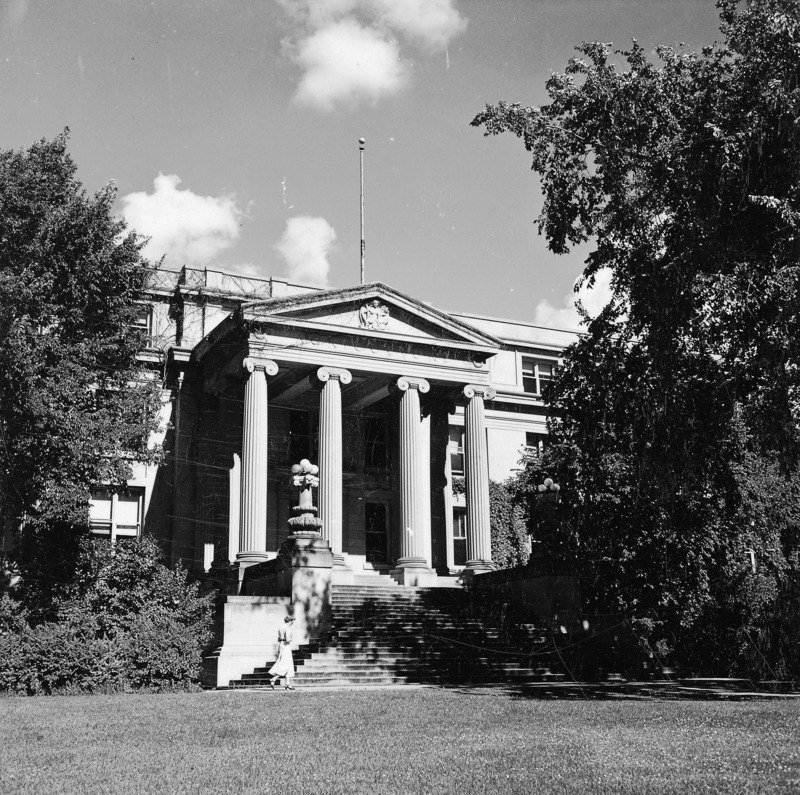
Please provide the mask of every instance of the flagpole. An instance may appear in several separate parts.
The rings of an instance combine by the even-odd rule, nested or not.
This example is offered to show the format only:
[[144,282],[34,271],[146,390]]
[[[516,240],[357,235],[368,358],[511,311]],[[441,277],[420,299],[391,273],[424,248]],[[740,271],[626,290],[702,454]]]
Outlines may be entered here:
[[360,282],[362,286],[365,282],[365,249],[364,226],[364,156],[365,140],[362,136],[359,140],[360,162]]

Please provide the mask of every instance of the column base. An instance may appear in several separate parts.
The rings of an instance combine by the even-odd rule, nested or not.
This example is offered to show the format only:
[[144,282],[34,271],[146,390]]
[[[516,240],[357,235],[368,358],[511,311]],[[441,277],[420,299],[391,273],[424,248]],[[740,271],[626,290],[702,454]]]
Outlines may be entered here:
[[262,563],[276,556],[270,554],[265,551],[242,551],[237,554],[234,565],[245,566]]
[[409,569],[413,568],[418,569],[425,569],[429,568],[425,558],[413,556],[415,557],[402,557],[398,558],[396,568],[399,569]]
[[425,587],[437,585],[438,577],[437,573],[427,566],[427,562],[421,558],[399,558],[397,568],[390,571],[390,575],[398,584],[413,587]]
[[495,564],[490,560],[475,559],[471,560],[468,560],[464,568],[477,574],[496,570],[497,568]]

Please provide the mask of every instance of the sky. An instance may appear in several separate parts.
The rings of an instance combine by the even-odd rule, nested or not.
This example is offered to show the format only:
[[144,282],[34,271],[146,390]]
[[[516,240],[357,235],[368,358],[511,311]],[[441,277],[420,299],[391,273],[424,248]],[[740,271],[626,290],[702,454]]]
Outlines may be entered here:
[[[136,231],[150,238],[145,255],[173,270],[185,265],[336,288],[360,282],[360,181],[359,138],[364,137],[365,282],[382,282],[445,311],[471,313],[558,327],[576,327],[573,289],[589,247],[558,256],[549,252],[534,223],[541,206],[539,186],[521,141],[509,135],[487,138],[469,123],[485,106],[501,99],[535,106],[546,102],[545,81],[564,68],[581,40],[612,42],[624,49],[634,37],[646,48],[684,43],[693,51],[720,38],[714,0],[68,0],[0,0],[0,147],[17,149],[70,128],[70,149],[83,184],[91,193],[113,180],[119,193],[115,211]],[[603,305],[603,284],[585,297],[589,309]]]

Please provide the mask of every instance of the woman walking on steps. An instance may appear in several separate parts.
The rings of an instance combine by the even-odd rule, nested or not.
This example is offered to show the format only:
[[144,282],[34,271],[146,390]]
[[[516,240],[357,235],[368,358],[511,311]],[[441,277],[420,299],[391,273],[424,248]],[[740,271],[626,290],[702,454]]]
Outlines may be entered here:
[[285,690],[295,690],[290,681],[295,675],[295,670],[291,648],[293,636],[292,625],[294,621],[294,617],[290,616],[286,616],[284,620],[284,626],[280,627],[278,634],[279,654],[275,663],[268,672],[268,675],[273,676],[268,685],[274,690],[275,684],[280,677],[285,677]]

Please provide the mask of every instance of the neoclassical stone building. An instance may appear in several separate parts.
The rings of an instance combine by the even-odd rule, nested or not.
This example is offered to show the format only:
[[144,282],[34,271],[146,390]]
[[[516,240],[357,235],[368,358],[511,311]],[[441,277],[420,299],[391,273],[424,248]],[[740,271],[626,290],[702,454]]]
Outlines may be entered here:
[[[492,570],[488,481],[508,478],[526,449],[541,447],[546,434],[543,392],[573,334],[511,321],[441,311],[381,283],[326,291],[209,271],[154,271],[139,321],[151,343],[142,355],[163,383],[163,443],[169,455],[164,466],[139,468],[126,489],[97,488],[90,505],[93,533],[113,539],[147,532],[159,539],[168,556],[215,583],[223,597],[217,608],[217,649],[204,660],[204,681],[220,688],[275,657],[277,628],[288,611],[296,615],[295,644],[323,637],[330,626],[333,586],[392,582],[405,586],[457,586],[461,579]],[[289,523],[299,496],[290,468],[305,459],[319,467],[318,509],[322,535],[298,533]]]
[[[265,491],[263,484],[269,483],[270,457],[277,473],[291,465],[299,455],[317,460],[320,468],[319,509],[326,537],[339,567],[394,563],[393,575],[400,583],[428,584],[447,563],[442,555],[434,555],[433,526],[444,527],[447,480],[448,419],[458,402],[464,403],[464,456],[467,568],[483,571],[491,568],[488,490],[489,478],[485,402],[497,396],[489,381],[488,360],[499,351],[501,341],[461,321],[422,304],[380,283],[357,287],[244,304],[195,347],[190,360],[201,374],[203,393],[241,407],[242,441],[240,464],[233,468],[233,492],[240,491],[238,539],[232,526],[230,556],[242,561],[266,560],[280,538],[282,493],[279,482]],[[284,412],[273,439],[286,439],[290,444],[270,443],[270,409]],[[292,449],[293,438],[303,442]],[[277,507],[270,512],[270,497]]]
[[401,584],[430,584],[468,568],[477,572],[492,568],[489,529],[488,483],[511,475],[525,449],[540,445],[546,433],[542,393],[564,348],[575,337],[571,333],[486,317],[444,312],[380,283],[327,291],[206,270],[155,271],[140,321],[152,340],[145,355],[164,380],[165,443],[170,454],[166,466],[140,469],[126,493],[97,489],[91,510],[95,533],[118,537],[146,531],[159,537],[171,556],[199,572],[213,562],[249,564],[274,558],[290,531],[287,524],[297,493],[290,483],[290,467],[305,457],[320,466],[319,513],[340,576],[389,573]]
[[165,442],[170,455],[166,466],[138,470],[126,493],[97,489],[91,510],[95,532],[115,537],[147,532],[161,538],[171,557],[199,570],[215,562],[255,562],[273,558],[289,532],[287,522],[297,496],[289,478],[291,465],[306,457],[320,466],[319,509],[337,568],[363,574],[392,572],[397,582],[421,584],[468,569],[480,572],[492,567],[488,512],[488,479],[503,480],[515,469],[525,448],[540,445],[546,434],[542,394],[572,333],[485,317],[443,312],[380,283],[327,291],[210,271],[155,271],[148,302],[142,305],[141,323],[152,339],[145,356],[164,380]]

